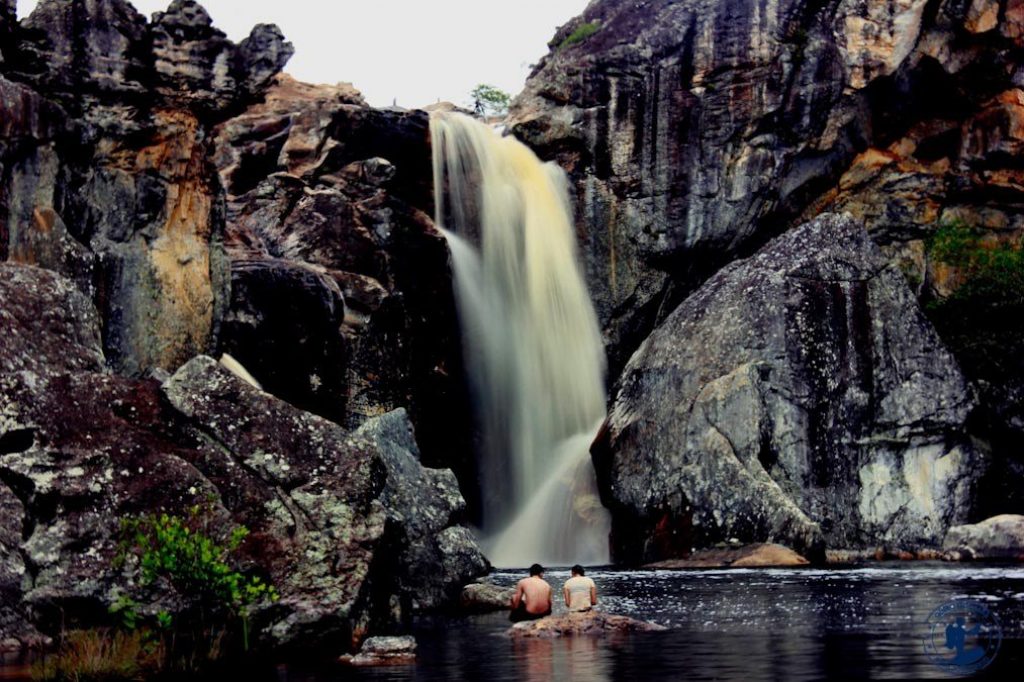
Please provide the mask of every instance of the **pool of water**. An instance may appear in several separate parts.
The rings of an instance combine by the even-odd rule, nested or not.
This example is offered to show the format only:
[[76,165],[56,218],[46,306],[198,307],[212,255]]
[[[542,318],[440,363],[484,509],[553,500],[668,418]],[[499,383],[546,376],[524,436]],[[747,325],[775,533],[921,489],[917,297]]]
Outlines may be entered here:
[[[560,680],[686,680],[935,679],[950,679],[951,675],[935,665],[923,650],[929,614],[946,600],[966,597],[984,604],[999,620],[1004,637],[996,658],[975,679],[1018,679],[1024,664],[1024,568],[913,563],[832,570],[810,569],[745,569],[673,571],[589,571],[599,586],[600,609],[665,624],[670,631],[601,638],[585,637],[514,642],[503,634],[509,625],[504,613],[461,618],[435,617],[418,619],[414,629],[419,645],[417,665],[403,668],[304,670],[293,667],[280,672],[289,682],[320,682],[328,680],[484,680],[488,682]],[[496,572],[490,580],[511,586],[523,573]],[[545,576],[558,590],[569,572],[557,569]]]
[[[1024,567],[981,566],[915,562],[840,569],[751,569],[664,571],[588,570],[599,587],[599,609],[664,624],[668,632],[523,641],[513,640],[504,635],[509,625],[505,612],[466,617],[434,616],[418,618],[413,632],[418,642],[418,662],[412,666],[370,669],[292,665],[247,673],[246,678],[281,682],[482,680],[486,682],[569,680],[603,681],[700,680],[923,679],[955,679],[926,656],[924,643],[929,615],[948,599],[967,598],[986,606],[998,618],[1004,639],[992,663],[971,679],[1019,679],[1024,665]],[[496,584],[513,585],[524,573],[502,571],[489,577]],[[568,570],[552,570],[545,575],[557,590],[569,576]],[[0,668],[0,680],[22,672]],[[565,609],[556,603],[556,613]]]

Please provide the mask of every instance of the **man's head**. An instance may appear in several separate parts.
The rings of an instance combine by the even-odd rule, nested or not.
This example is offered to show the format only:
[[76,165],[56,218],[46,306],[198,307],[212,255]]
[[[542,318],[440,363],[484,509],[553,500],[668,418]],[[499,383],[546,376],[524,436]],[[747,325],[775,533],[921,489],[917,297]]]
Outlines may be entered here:
[[531,577],[536,576],[538,577],[542,575],[544,571],[543,567],[539,564],[534,563],[530,568],[529,573]]
[[571,572],[573,576],[584,576],[585,574],[584,568],[578,564],[571,567]]

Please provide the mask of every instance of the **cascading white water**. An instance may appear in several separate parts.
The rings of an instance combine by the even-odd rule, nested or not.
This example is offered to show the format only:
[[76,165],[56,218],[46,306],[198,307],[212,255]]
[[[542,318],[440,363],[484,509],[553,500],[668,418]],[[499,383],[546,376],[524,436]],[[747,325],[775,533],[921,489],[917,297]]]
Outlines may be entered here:
[[608,562],[609,515],[599,502],[588,448],[605,413],[604,356],[598,322],[579,267],[565,174],[556,164],[544,164],[524,145],[468,117],[457,114],[435,113],[431,119],[437,225],[445,231],[451,250],[468,372],[479,404],[483,441],[480,455],[485,547],[496,566],[523,566],[534,562],[599,564]]

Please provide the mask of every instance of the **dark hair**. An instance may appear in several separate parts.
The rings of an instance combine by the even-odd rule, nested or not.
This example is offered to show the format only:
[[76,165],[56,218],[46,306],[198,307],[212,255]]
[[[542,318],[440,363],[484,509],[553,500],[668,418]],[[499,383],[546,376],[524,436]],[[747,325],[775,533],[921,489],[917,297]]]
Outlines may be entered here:
[[541,575],[544,571],[543,567],[539,564],[536,563],[531,566],[529,570],[530,576],[537,576]]
[[572,567],[571,570],[572,573],[580,576],[584,576],[585,574],[584,568],[578,564]]

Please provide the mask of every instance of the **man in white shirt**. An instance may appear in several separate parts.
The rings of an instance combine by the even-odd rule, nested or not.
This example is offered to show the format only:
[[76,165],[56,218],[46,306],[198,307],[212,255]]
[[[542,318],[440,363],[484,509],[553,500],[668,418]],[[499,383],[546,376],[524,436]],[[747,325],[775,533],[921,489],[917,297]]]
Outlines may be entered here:
[[563,587],[563,595],[566,605],[570,611],[587,611],[597,604],[596,586],[593,580],[584,575],[584,568],[580,565],[576,565],[571,568],[572,577],[566,581]]

